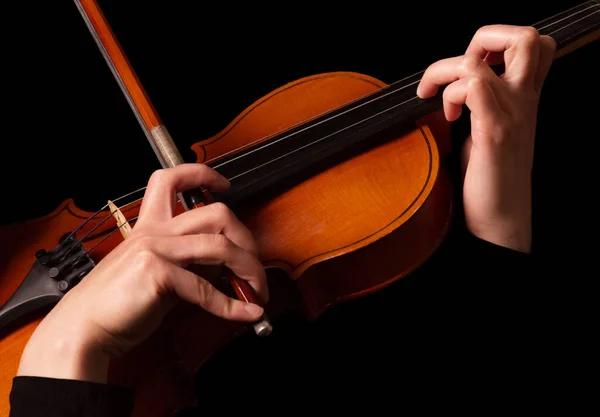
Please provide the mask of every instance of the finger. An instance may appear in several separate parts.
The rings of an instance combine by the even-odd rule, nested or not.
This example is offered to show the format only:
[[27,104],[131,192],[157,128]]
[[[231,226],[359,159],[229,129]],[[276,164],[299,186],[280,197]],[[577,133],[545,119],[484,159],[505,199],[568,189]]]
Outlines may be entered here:
[[475,75],[489,79],[497,79],[496,75],[482,59],[474,55],[464,55],[438,61],[428,67],[424,73],[417,89],[417,94],[422,98],[430,97],[436,94],[440,86],[449,84],[462,78]]
[[540,92],[553,62],[556,50],[556,43],[554,39],[549,36],[542,36],[540,39],[540,51],[539,62],[537,71],[534,83],[534,88],[539,92]]
[[469,78],[464,78],[450,84],[444,91],[443,96],[443,107],[445,116],[448,121],[454,121],[458,119],[462,112],[462,105],[465,104],[468,93],[468,86]]
[[260,318],[264,310],[260,306],[231,298],[222,293],[207,281],[191,272],[170,263],[169,268],[169,273],[160,275],[159,290],[168,293],[175,293],[182,299],[188,302],[199,305],[207,311],[219,317],[230,320],[239,321],[255,321]]
[[183,164],[172,168],[168,168],[155,171],[150,178],[147,186],[141,207],[137,223],[138,226],[148,222],[165,221],[173,217],[176,204],[176,194],[179,192],[201,187],[205,187],[211,191],[227,191],[230,182],[214,170],[203,164],[191,163],[193,164]]
[[540,36],[536,29],[532,27],[503,25],[493,25],[480,28],[473,37],[466,51],[466,54],[472,54],[482,58],[491,52],[504,52],[505,72],[503,79],[513,81],[521,85],[524,83],[533,83],[538,65]]
[[225,265],[241,279],[247,280],[264,301],[268,301],[269,296],[265,268],[254,254],[243,249],[221,234],[198,234],[192,235],[162,237],[158,239],[153,239],[143,243],[145,249],[152,251],[164,259],[184,267],[191,264]]
[[502,109],[496,98],[493,90],[486,79],[478,76],[471,76],[452,83],[445,90],[443,96],[445,114],[450,122],[458,118],[462,109],[462,105],[466,104],[475,120],[480,120],[487,124],[494,121],[489,119],[502,113]]
[[217,234],[221,233],[237,245],[253,254],[258,255],[258,249],[254,237],[250,231],[235,215],[227,206],[221,203],[214,203],[209,205],[191,210],[178,215],[170,221],[169,229],[176,235],[199,234]]

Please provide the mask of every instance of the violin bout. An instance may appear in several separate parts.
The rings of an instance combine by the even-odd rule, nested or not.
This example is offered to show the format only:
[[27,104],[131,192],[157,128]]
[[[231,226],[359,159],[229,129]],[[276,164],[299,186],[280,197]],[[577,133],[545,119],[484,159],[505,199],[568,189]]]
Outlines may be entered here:
[[[447,147],[432,124],[420,123],[412,128],[309,176],[266,198],[253,198],[233,210],[256,237],[262,262],[269,272],[270,300],[265,309],[272,319],[285,311],[297,310],[312,320],[337,303],[377,291],[407,275],[427,261],[445,237],[452,215],[452,195],[450,182],[441,162]],[[131,352],[111,363],[109,382],[133,387],[136,391],[135,416],[164,417],[195,403],[192,378],[201,365],[223,346],[247,330],[245,324],[223,321],[194,306],[181,304],[167,318],[155,334]],[[218,135],[193,145],[199,163],[214,164],[221,156],[252,144],[260,144],[262,139],[384,87],[381,81],[361,74],[338,72],[317,75],[292,82],[267,95],[245,110]],[[70,199],[54,212],[42,218],[2,228],[0,232],[4,258],[0,264],[0,302],[4,303],[16,289],[31,267],[38,249],[55,247],[60,238],[73,230],[93,213],[79,210]],[[4,333],[0,345],[4,371],[0,383],[0,396],[8,398],[21,353],[41,318],[41,314],[28,321],[16,323]],[[94,262],[98,262],[124,239],[121,233],[114,233],[117,219],[98,225],[111,212],[107,209],[85,225],[80,234],[99,226],[82,244],[88,250],[93,247]],[[121,221],[137,217],[140,201],[120,207]],[[8,415],[8,406],[1,405],[0,412]]]
[[[307,317],[315,319],[327,308],[338,302],[370,293],[401,278],[425,262],[445,237],[452,213],[451,186],[440,162],[449,149],[449,124],[433,113],[400,134],[303,179],[269,198],[245,202],[236,213],[255,235],[264,266],[284,270],[276,279],[293,281],[293,292],[299,293],[300,308]],[[353,72],[334,72],[307,77],[285,85],[259,100],[245,110],[220,133],[209,139],[192,145],[199,163],[218,164],[221,155],[229,154],[250,144],[255,146],[272,133],[284,131],[296,125],[382,88],[386,85],[375,78]],[[278,303],[276,295],[270,304]]]

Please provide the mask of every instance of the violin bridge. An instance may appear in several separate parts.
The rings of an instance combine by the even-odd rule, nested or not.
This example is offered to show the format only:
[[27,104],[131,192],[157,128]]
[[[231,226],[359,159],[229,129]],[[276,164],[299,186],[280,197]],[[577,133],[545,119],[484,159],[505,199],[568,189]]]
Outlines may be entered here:
[[119,209],[112,201],[108,200],[108,206],[110,209],[112,214],[115,218],[120,231],[125,240],[132,231],[131,226],[123,214]]

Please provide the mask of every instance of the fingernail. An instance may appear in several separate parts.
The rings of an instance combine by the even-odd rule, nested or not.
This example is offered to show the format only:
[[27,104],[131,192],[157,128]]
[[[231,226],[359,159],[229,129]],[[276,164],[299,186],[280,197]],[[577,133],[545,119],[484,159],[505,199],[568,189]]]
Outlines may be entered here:
[[249,303],[247,303],[245,307],[246,310],[250,315],[255,316],[260,316],[263,312],[263,308],[255,304]]
[[420,96],[418,97],[422,98],[421,95],[421,85],[419,82],[416,92],[417,96]]

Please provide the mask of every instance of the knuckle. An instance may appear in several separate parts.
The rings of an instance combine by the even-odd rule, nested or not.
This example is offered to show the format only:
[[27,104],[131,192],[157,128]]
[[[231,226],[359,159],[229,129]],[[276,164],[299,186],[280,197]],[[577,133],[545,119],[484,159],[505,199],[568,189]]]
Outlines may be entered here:
[[129,258],[132,269],[130,274],[126,275],[131,278],[138,277],[143,279],[137,284],[144,286],[148,285],[151,289],[151,291],[160,294],[168,292],[169,285],[170,273],[167,263],[158,255],[153,251],[153,240],[151,237],[142,235],[131,239]]
[[198,278],[194,280],[195,284],[194,288],[195,294],[195,299],[196,297],[199,303],[204,303],[208,300],[210,299],[210,289],[208,284],[207,286],[207,282],[202,279]]
[[194,281],[195,284],[193,290],[195,294],[192,295],[202,307],[209,310],[218,315],[224,316],[226,312],[224,306],[220,302],[217,292],[216,288],[207,281],[201,278],[196,278]]
[[161,268],[161,261],[159,257],[153,252],[149,250],[142,250],[135,253],[135,263],[140,271],[153,271],[153,273],[158,272]]
[[460,65],[461,69],[465,72],[473,72],[477,70],[481,65],[484,61],[479,57],[478,56],[469,54],[464,56]]
[[164,184],[168,184],[170,180],[169,181],[170,176],[166,169],[158,169],[153,172],[150,177],[148,181],[148,185],[147,188],[153,188],[159,186],[163,186]]
[[540,36],[539,32],[535,28],[531,26],[521,27],[519,33],[518,38],[520,42],[529,45],[534,45],[540,41]]
[[212,236],[212,241],[211,243],[217,252],[221,253],[225,252],[230,249],[232,244],[230,240],[225,236],[221,234],[215,234],[213,235]]
[[480,90],[484,87],[484,83],[486,82],[483,77],[477,75],[470,77],[467,83],[469,91],[475,91]]
[[497,25],[491,24],[487,24],[489,25],[484,25],[479,27],[475,32],[472,37],[472,41],[476,42],[480,39],[485,37],[487,33],[492,33],[497,30]]
[[209,207],[213,212],[217,219],[222,220],[224,224],[232,218],[233,214],[231,211],[224,203],[220,202],[214,202],[216,203],[212,203]]
[[148,236],[142,235],[138,235],[140,236],[133,238],[130,247],[135,253],[147,252],[151,252],[152,244],[152,239]]
[[475,31],[474,37],[478,37],[483,34],[491,30],[494,30],[496,26],[497,25],[484,25],[480,27],[479,27],[476,32]]
[[157,294],[165,294],[169,292],[171,275],[168,265],[162,258],[152,251],[141,251],[136,254],[134,261],[137,273],[132,275],[134,276],[143,277],[142,282],[148,284]]
[[207,176],[212,174],[216,172],[213,168],[205,164],[196,164],[202,175]]
[[421,79],[421,83],[424,79],[425,80],[430,77],[430,75],[435,68],[440,65],[440,61],[437,61],[427,66],[423,73]]
[[152,238],[148,236],[141,235],[135,238],[131,238],[131,243],[129,247],[129,255],[135,265],[135,268],[139,271],[144,271],[145,274],[151,272],[154,274],[162,268],[161,262],[161,258],[154,252]]
[[197,176],[202,179],[205,180],[210,178],[214,176],[216,172],[214,169],[204,164],[200,163],[194,163],[193,165],[194,169],[198,171]]
[[450,100],[453,98],[454,94],[454,89],[449,86],[443,91],[442,96],[442,98],[446,101]]

